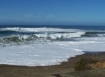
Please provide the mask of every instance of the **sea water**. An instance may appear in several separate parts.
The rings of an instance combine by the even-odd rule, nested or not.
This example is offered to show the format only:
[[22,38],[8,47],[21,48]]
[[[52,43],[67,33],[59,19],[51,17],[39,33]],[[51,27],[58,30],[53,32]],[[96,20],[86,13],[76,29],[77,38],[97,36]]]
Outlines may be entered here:
[[105,50],[105,27],[103,26],[56,26],[49,26],[51,25],[44,26],[39,25],[41,26],[34,25],[36,26],[25,25],[27,26],[23,25],[15,26],[16,25],[11,26],[5,25],[7,26],[0,26],[0,64],[18,65],[29,66],[39,66],[54,65],[59,64],[64,61],[67,61],[69,57],[74,57],[77,55],[85,54],[84,53],[84,51],[95,52],[104,52]]

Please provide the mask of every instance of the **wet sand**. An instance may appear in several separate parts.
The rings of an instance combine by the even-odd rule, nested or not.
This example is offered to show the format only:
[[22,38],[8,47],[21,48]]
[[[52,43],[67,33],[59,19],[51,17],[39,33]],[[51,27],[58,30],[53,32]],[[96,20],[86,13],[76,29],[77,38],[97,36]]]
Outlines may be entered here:
[[[69,62],[63,62],[59,65],[47,66],[40,66],[34,67],[20,66],[9,65],[5,65],[1,64],[0,67],[0,77],[76,77],[80,76],[78,77],[86,76],[84,77],[89,77],[88,74],[89,76],[89,71],[91,72],[91,70],[88,71],[87,72],[88,75],[85,76],[84,73],[84,71],[80,72],[79,73],[74,71],[74,66],[76,62],[82,58],[87,58],[93,56],[94,54],[97,55],[98,58],[102,60],[105,60],[105,54],[104,52],[100,53],[94,53],[86,52],[85,54],[76,56],[76,57],[69,58],[68,61]],[[104,70],[101,72],[103,73],[103,71],[104,71],[105,73],[105,69],[101,69]],[[93,69],[93,72],[97,70],[96,68],[94,71]],[[99,74],[101,74],[100,72]],[[96,75],[95,77],[97,77]]]

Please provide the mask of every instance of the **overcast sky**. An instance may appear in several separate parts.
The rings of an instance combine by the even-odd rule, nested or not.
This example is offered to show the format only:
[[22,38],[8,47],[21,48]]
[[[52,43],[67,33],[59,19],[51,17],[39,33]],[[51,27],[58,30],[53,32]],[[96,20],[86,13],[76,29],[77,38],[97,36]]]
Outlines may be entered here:
[[0,25],[105,25],[105,0],[0,0]]

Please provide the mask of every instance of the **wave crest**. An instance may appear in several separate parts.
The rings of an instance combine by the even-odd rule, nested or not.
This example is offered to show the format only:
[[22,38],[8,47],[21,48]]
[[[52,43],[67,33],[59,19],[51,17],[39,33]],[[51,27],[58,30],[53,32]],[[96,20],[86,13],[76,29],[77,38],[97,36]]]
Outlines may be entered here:
[[33,41],[45,41],[43,42],[48,41],[64,41],[71,40],[73,38],[77,37],[81,37],[81,35],[86,34],[84,32],[80,32],[70,33],[61,33],[57,32],[59,33],[42,33],[36,34],[22,35],[13,35],[4,37],[0,37],[0,43],[8,44],[9,43],[19,43]]
[[11,31],[24,32],[76,32],[80,30],[76,29],[69,29],[55,28],[45,28],[47,27],[39,28],[28,28],[14,27],[10,27],[12,28],[8,27],[6,28],[0,28],[0,31]]

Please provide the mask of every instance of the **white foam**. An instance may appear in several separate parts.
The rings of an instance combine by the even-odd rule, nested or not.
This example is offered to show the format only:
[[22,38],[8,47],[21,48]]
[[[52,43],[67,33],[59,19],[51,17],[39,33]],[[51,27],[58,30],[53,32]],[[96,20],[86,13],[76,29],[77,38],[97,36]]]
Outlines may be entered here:
[[[68,33],[64,33],[60,32],[62,33],[46,33],[32,34],[26,34],[18,35],[20,34],[16,35],[14,34],[7,36],[0,37],[0,42],[4,44],[6,43],[7,44],[11,43],[10,44],[13,42],[18,43],[13,40],[10,39],[16,38],[21,41],[18,42],[21,42],[24,43],[22,42],[26,43],[24,42],[31,40],[29,41],[34,41],[32,40],[37,41],[49,41],[56,40],[54,41],[61,40],[65,40],[69,39],[69,40],[74,37],[82,37],[80,36],[86,33],[84,32],[72,32],[74,33],[70,32],[72,33],[66,32]],[[8,38],[9,38],[9,39],[8,40]],[[8,42],[7,43],[7,41],[8,41]]]
[[49,34],[45,33],[47,34],[35,34],[35,36],[40,37],[44,37],[45,38],[49,37],[53,39],[60,38],[65,38],[78,37],[82,37],[80,36],[86,33],[84,32],[76,32],[74,33],[59,33]]
[[39,44],[25,45],[19,46],[15,46],[1,47],[0,50],[1,48],[0,53],[1,58],[0,60],[0,64],[4,64],[19,65],[34,66],[38,66],[42,65],[40,66],[51,65],[60,64],[60,62],[64,61],[68,61],[66,60],[70,57],[72,57],[76,55],[83,54],[84,52],[73,49],[67,46],[62,46],[58,44],[60,43],[56,43],[52,42],[54,43],[47,43]]
[[98,36],[103,37],[105,36],[105,34],[97,34]]
[[73,57],[77,55],[84,54],[83,50],[84,51],[88,51],[93,52],[99,51],[97,52],[101,51],[100,52],[105,50],[105,42],[95,41],[94,42],[90,41],[86,42],[88,41],[82,40],[84,41],[76,42],[78,41],[66,42],[44,42],[40,43],[42,42],[36,44],[32,44],[24,45],[14,46],[0,47],[0,64],[4,64],[17,65],[34,66],[41,66],[52,65],[59,64],[63,61],[68,61],[66,60],[70,57]]
[[25,32],[76,32],[80,30],[78,29],[68,29],[54,28],[45,28],[47,27],[39,28],[26,28],[14,27],[10,27],[12,28],[8,27],[6,28],[0,28],[0,31],[6,31],[7,30],[12,31]]

